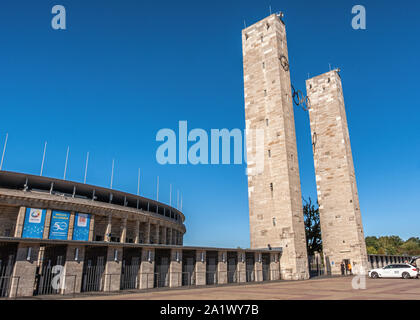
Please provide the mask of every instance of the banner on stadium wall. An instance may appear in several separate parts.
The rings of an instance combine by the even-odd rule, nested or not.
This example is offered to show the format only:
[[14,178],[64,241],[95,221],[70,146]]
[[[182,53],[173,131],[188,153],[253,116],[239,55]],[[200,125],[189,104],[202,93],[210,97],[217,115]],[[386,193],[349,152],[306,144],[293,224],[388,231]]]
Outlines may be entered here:
[[75,217],[74,226],[73,236],[73,240],[86,241],[90,240],[89,239],[90,219],[90,215],[88,214],[80,213],[76,213]]
[[27,208],[26,210],[24,223],[22,235],[22,238],[43,238],[44,225],[45,221],[46,210],[33,208]]
[[62,240],[67,240],[68,238],[68,233],[70,217],[70,213],[69,212],[57,211],[53,211],[51,217],[50,230],[49,239]]

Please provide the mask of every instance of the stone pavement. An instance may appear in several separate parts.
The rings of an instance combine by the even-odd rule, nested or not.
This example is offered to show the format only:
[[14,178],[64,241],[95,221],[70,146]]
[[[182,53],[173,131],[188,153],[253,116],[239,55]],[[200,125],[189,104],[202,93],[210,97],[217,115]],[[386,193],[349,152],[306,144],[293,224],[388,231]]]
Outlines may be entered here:
[[283,281],[272,283],[265,283],[241,285],[234,285],[211,287],[160,290],[158,291],[100,296],[78,297],[77,299],[123,300],[218,300],[222,299],[231,300],[269,300],[273,299],[280,300],[368,300],[420,300],[420,279],[414,279],[405,280],[401,279],[366,279],[366,290],[356,290],[352,288],[352,281],[353,277],[315,279],[304,281]]

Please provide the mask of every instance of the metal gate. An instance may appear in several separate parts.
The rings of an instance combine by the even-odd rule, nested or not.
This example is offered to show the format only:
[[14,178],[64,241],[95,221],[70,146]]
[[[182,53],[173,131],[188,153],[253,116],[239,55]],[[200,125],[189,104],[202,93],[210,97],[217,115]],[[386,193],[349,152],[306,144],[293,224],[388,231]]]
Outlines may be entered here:
[[140,265],[141,249],[135,249],[124,249],[123,256],[121,275],[121,290],[128,289],[139,289],[139,275]]
[[10,293],[11,280],[16,256],[17,245],[13,244],[3,243],[5,244],[0,244],[0,297],[8,297]]
[[255,281],[255,259],[254,254],[248,254],[247,252],[246,257],[246,282],[251,282]]
[[270,255],[268,254],[262,254],[262,271],[263,281],[269,281],[270,279]]
[[121,280],[121,290],[128,289],[137,289],[139,284],[139,276],[140,262],[140,258],[136,257],[135,258],[134,257],[129,265],[126,261],[122,261]]
[[184,251],[183,256],[182,278],[182,286],[188,286],[195,285],[195,252],[191,252]]
[[236,283],[237,281],[238,276],[237,275],[237,254],[235,253],[228,253],[228,262],[227,269],[228,283]]
[[217,271],[218,257],[218,253],[216,252],[207,252],[207,256],[206,257],[207,261],[206,268],[206,284],[208,285],[217,284],[218,282]]
[[107,251],[107,247],[92,247],[86,249],[86,255],[83,269],[82,280],[82,285],[81,292],[103,291],[105,266]]
[[[58,266],[64,267],[67,248],[66,246],[46,246],[40,248],[40,254],[39,265],[37,266],[35,278],[34,295],[45,295],[60,294],[60,289],[62,286],[61,279],[62,279],[59,275],[59,273],[64,271],[53,267]],[[58,278],[54,278],[57,274]]]
[[310,276],[311,278],[321,276],[325,274],[325,268],[322,259],[320,255],[316,255],[314,256],[309,256],[308,259],[309,270]]
[[154,283],[154,287],[158,288],[163,287],[168,287],[169,285],[169,269],[170,255],[170,251],[168,250],[156,250],[156,259],[155,268]]

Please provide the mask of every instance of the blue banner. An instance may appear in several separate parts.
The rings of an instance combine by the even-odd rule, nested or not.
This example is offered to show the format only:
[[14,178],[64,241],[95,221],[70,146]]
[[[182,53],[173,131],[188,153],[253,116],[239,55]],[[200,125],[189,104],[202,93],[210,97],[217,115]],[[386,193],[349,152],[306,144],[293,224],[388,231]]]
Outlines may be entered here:
[[75,219],[74,223],[73,240],[84,241],[88,241],[89,239],[90,218],[90,214],[76,213]]
[[24,225],[23,227],[22,238],[42,238],[43,236],[44,227],[46,211],[47,210],[31,208],[26,209]]
[[52,214],[51,219],[50,230],[49,239],[62,240],[67,240],[68,238],[68,233],[70,217],[70,213],[69,212],[57,211],[53,211]]

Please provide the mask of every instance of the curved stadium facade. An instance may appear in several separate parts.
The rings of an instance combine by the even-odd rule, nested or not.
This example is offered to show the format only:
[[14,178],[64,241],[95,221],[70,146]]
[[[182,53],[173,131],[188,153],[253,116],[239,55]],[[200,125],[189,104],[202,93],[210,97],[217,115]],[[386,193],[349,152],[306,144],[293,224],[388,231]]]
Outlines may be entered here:
[[110,189],[57,179],[12,172],[0,171],[0,297],[14,297],[40,295],[67,294],[97,291],[115,291],[127,289],[149,289],[159,287],[172,287],[272,280],[280,280],[280,250],[259,250],[193,247],[183,246],[183,236],[186,232],[184,214],[177,209],[154,200]]

